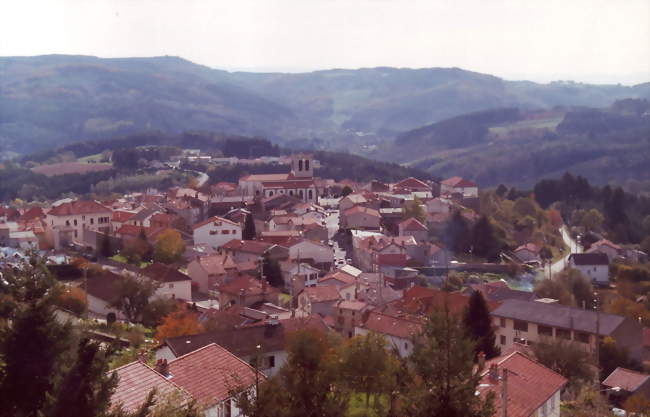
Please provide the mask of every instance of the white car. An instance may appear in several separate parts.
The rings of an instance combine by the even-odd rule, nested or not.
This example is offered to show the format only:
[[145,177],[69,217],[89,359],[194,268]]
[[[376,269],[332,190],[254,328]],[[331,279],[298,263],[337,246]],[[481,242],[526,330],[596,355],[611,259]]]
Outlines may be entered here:
[[615,407],[611,409],[611,410],[614,415],[618,417],[625,417],[627,416],[627,412],[625,410],[618,408]]

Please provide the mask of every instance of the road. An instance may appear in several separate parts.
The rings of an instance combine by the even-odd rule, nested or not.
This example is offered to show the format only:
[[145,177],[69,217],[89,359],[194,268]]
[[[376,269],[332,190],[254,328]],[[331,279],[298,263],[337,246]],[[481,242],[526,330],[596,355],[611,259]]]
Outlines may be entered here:
[[553,276],[561,272],[565,268],[568,263],[568,258],[571,253],[582,253],[582,247],[571,237],[569,232],[565,225],[559,229],[565,244],[570,248],[568,254],[564,257],[551,265],[551,272],[552,276]]

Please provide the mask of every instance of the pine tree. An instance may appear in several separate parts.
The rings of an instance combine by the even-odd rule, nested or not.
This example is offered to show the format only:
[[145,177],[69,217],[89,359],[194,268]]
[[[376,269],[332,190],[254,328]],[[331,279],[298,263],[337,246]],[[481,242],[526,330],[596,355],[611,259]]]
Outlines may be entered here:
[[451,417],[490,417],[494,415],[494,395],[489,393],[485,399],[475,395],[481,376],[473,371],[474,344],[465,336],[465,331],[459,320],[447,310],[440,312],[434,312],[426,322],[422,333],[414,342],[413,352],[408,359],[414,374],[410,383],[402,391],[403,409],[401,415],[412,417],[438,416]]
[[102,235],[102,239],[100,247],[100,254],[104,257],[108,258],[114,255],[113,250],[110,239],[110,238],[107,232]]
[[462,215],[460,211],[456,210],[451,217],[446,226],[443,239],[447,247],[457,253],[465,253],[469,250],[471,234],[470,233],[470,229],[468,223]]
[[109,408],[111,396],[118,381],[116,374],[108,375],[109,367],[109,361],[113,353],[112,348],[102,349],[98,343],[91,342],[87,339],[82,339],[78,346],[76,360],[59,388],[51,412],[47,414],[53,417],[84,416],[104,416]]
[[18,312],[11,327],[0,342],[0,354],[4,361],[4,370],[0,384],[0,396],[2,404],[3,415],[19,417],[28,416],[36,416],[37,412],[43,408],[48,395],[52,395],[56,381],[59,376],[63,357],[70,347],[71,333],[70,327],[60,325],[55,319],[50,303],[44,299],[38,302],[31,302],[25,309]]
[[478,256],[490,260],[494,260],[497,256],[501,248],[501,242],[496,237],[492,224],[486,215],[482,215],[472,229],[472,239],[473,253]]
[[475,355],[482,351],[488,359],[498,356],[500,353],[500,348],[495,345],[496,337],[492,325],[488,309],[483,295],[478,291],[474,291],[471,295],[466,309],[463,316],[463,322],[469,336],[475,343]]
[[284,281],[281,269],[279,264],[277,260],[271,258],[266,254],[262,258],[263,266],[263,277],[274,287],[279,288],[284,285]]
[[256,235],[256,232],[255,225],[253,217],[251,213],[247,213],[245,220],[244,228],[242,232],[242,239],[245,240],[251,240],[255,239]]

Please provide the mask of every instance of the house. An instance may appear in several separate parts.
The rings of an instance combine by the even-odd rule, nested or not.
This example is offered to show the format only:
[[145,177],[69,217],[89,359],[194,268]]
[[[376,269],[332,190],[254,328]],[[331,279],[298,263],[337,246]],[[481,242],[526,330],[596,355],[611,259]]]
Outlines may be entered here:
[[363,194],[359,193],[352,193],[344,197],[339,200],[339,212],[343,212],[355,206],[359,205],[364,206],[368,201]]
[[643,343],[642,327],[638,322],[621,316],[538,301],[528,301],[513,299],[508,299],[491,312],[497,340],[503,350],[512,348],[514,343],[528,344],[528,342],[534,343],[545,338],[556,338],[572,341],[578,346],[589,352],[594,352],[597,345],[597,336],[613,338],[618,345],[627,349],[632,357],[637,358],[641,356]]
[[361,206],[355,206],[340,213],[340,227],[343,229],[379,230],[381,227],[381,217],[378,210]]
[[156,262],[146,267],[140,271],[141,274],[158,283],[160,286],[156,291],[156,296],[164,296],[187,301],[192,300],[191,279],[188,275],[183,274],[174,268],[164,264]]
[[331,268],[334,261],[334,252],[332,248],[324,244],[306,239],[295,239],[287,244],[289,256],[289,260],[296,262],[306,262],[322,270],[328,270]]
[[581,272],[583,276],[584,276],[596,284],[608,286],[609,284],[609,259],[607,255],[603,253],[574,253],[569,256],[569,266]]
[[298,297],[298,307],[308,314],[319,314],[322,316],[330,316],[334,314],[336,302],[338,302],[341,298],[339,291],[335,285],[322,285],[320,286],[310,287],[304,288]]
[[475,183],[457,176],[455,176],[442,181],[441,182],[441,194],[449,194],[451,195],[456,194],[460,194],[464,198],[478,198],[478,185]]
[[223,251],[228,254],[230,254],[237,263],[248,262],[258,262],[262,256],[267,256],[271,259],[282,260],[289,258],[289,251],[285,247],[261,241],[243,240],[233,239],[222,246]]
[[262,302],[278,303],[279,290],[270,286],[266,280],[259,280],[247,274],[244,274],[228,280],[217,288],[219,300],[219,304],[222,309],[235,305],[246,307]]
[[540,253],[540,247],[533,243],[527,243],[516,248],[513,252],[518,259],[523,263],[534,261],[541,262]]
[[[566,378],[527,356],[523,352],[515,351],[508,354],[490,360],[481,371],[481,378],[477,390],[478,394],[485,398],[489,392],[494,394],[495,417],[505,415],[509,417],[560,417],[560,396],[561,392],[568,382]],[[483,357],[479,366],[483,366]],[[508,395],[505,402],[503,395]]]
[[335,311],[336,317],[336,329],[343,335],[349,338],[354,336],[355,327],[359,326],[366,320],[369,313],[373,308],[373,306],[363,301],[349,300],[341,300],[336,305]]
[[128,220],[137,213],[136,211],[118,210],[113,210],[111,220],[112,231],[117,231],[122,225],[127,224]]
[[[650,400],[650,375],[636,371],[620,367],[617,367],[602,383],[603,386],[610,390],[609,395],[613,397],[616,404],[622,404],[626,398],[632,395],[639,394],[644,396]],[[611,390],[612,389],[618,387],[620,390]]]
[[367,320],[361,325],[355,327],[354,335],[364,335],[370,332],[373,332],[384,336],[387,342],[387,349],[396,348],[401,357],[407,357],[413,352],[413,338],[420,334],[423,328],[423,322],[420,318],[413,317],[390,315],[375,310],[370,312]]
[[468,288],[464,292],[469,296],[474,291],[479,291],[483,296],[486,301],[495,302],[499,303],[509,299],[517,299],[527,301],[533,301],[538,298],[533,292],[517,290],[511,289],[504,281],[501,280],[495,281],[477,284],[469,284]]
[[115,314],[118,320],[125,320],[126,318],[122,312],[109,305],[117,298],[117,286],[122,277],[107,270],[102,270],[101,274],[87,278],[84,283],[84,288],[86,292],[89,313],[103,318],[111,312]]
[[417,242],[424,242],[428,240],[428,231],[427,227],[418,220],[414,218],[410,218],[405,220],[398,224],[399,236],[413,236]]
[[348,273],[342,270],[338,270],[319,279],[318,280],[318,285],[334,285],[339,289],[343,286],[355,283],[357,279],[355,276]]
[[609,262],[611,262],[615,259],[621,255],[622,250],[621,246],[617,245],[606,239],[601,239],[594,243],[590,246],[586,253],[599,253],[607,255]]
[[165,398],[172,397],[179,406],[183,406],[192,402],[193,398],[189,393],[178,385],[173,381],[154,369],[150,367],[143,361],[137,360],[108,372],[111,374],[116,374],[118,378],[117,384],[113,393],[110,399],[110,409],[115,410],[120,406],[124,412],[135,413],[146,401],[152,389],[156,391],[157,398]]
[[215,216],[193,225],[193,240],[194,244],[204,244],[214,248],[217,248],[234,239],[238,240],[242,240],[242,228],[240,224],[221,217]]
[[238,266],[231,255],[219,254],[212,254],[204,256],[198,256],[189,263],[187,268],[188,274],[193,282],[197,284],[200,291],[206,293],[212,290],[215,290],[217,286],[223,284],[226,277],[236,275],[239,271]]
[[319,194],[313,175],[314,163],[312,156],[303,154],[291,155],[291,171],[287,174],[253,174],[240,178],[238,187],[245,196],[259,196],[263,198],[273,197],[279,195],[285,195],[296,198],[304,202],[317,202]]
[[407,191],[416,192],[418,191],[423,192],[431,191],[431,186],[425,182],[417,179],[413,177],[409,177],[394,184],[393,189],[403,190]]
[[111,223],[112,210],[95,201],[89,200],[85,201],[81,200],[60,203],[51,208],[47,213],[45,221],[46,225],[46,234],[53,247],[58,250],[72,242],[81,239],[83,230],[87,229],[104,232],[110,231]]
[[425,205],[427,213],[432,214],[450,214],[453,206],[453,203],[448,198],[437,197],[426,201]]
[[190,394],[207,416],[228,416],[237,417],[242,415],[231,396],[231,391],[237,388],[248,391],[252,396],[256,395],[255,388],[256,380],[264,381],[267,377],[250,365],[219,345],[213,343],[168,362],[168,372],[164,374],[169,380],[182,388]]
[[285,286],[285,288],[291,289],[293,283],[293,293],[297,294],[305,287],[311,287],[317,284],[319,275],[322,271],[306,263],[286,261],[280,264],[281,269]]

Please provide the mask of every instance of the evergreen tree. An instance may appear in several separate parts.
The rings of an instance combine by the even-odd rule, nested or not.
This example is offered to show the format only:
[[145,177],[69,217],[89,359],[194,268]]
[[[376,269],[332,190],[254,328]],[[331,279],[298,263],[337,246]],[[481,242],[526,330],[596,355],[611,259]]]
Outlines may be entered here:
[[117,374],[108,375],[109,367],[109,361],[113,352],[112,348],[102,349],[98,343],[91,342],[87,339],[82,339],[78,345],[76,361],[66,376],[57,393],[52,410],[48,415],[55,417],[82,416],[92,417],[97,416],[105,416],[110,404],[110,399],[117,382]]
[[460,211],[456,210],[451,217],[446,226],[443,238],[445,245],[450,249],[457,253],[465,253],[469,250],[470,244],[470,238],[471,238],[469,225],[462,215]]
[[482,215],[472,229],[472,240],[473,254],[487,259],[491,261],[497,257],[501,249],[502,245],[501,241],[496,237],[494,229],[491,222],[487,216]]
[[108,258],[112,256],[114,254],[110,239],[108,233],[103,233],[100,248],[100,254],[104,257]]
[[414,375],[410,384],[403,391],[403,415],[411,417],[490,417],[494,415],[494,396],[491,392],[485,399],[475,394],[481,376],[473,371],[474,345],[466,336],[464,328],[457,318],[446,309],[444,312],[434,312],[425,323],[422,334],[415,339],[413,353],[408,359]]
[[245,240],[251,240],[255,239],[256,235],[256,230],[254,221],[253,217],[251,213],[248,213],[246,216],[243,230],[242,231],[242,239]]
[[492,325],[488,308],[483,295],[478,291],[474,291],[471,295],[466,309],[463,316],[463,322],[469,336],[475,343],[475,355],[482,351],[488,359],[498,356],[500,353],[500,348],[495,344],[496,338]]
[[36,416],[38,411],[42,409],[48,395],[52,395],[56,381],[60,374],[64,355],[70,346],[71,332],[69,326],[62,326],[55,320],[51,304],[46,300],[29,303],[26,309],[19,309],[12,326],[0,341],[0,354],[5,362],[0,381],[0,399],[3,416],[28,417]]
[[496,190],[496,194],[501,197],[503,197],[507,194],[508,190],[508,189],[504,184],[500,184],[497,188]]
[[280,288],[284,285],[284,281],[281,269],[278,261],[269,257],[268,254],[265,254],[262,259],[263,264],[262,268],[263,272],[263,276],[273,287]]
[[124,313],[127,320],[133,323],[140,322],[149,305],[149,299],[152,297],[159,285],[158,283],[148,279],[138,279],[129,275],[130,276],[123,276],[116,284],[116,296],[109,306],[116,308]]

